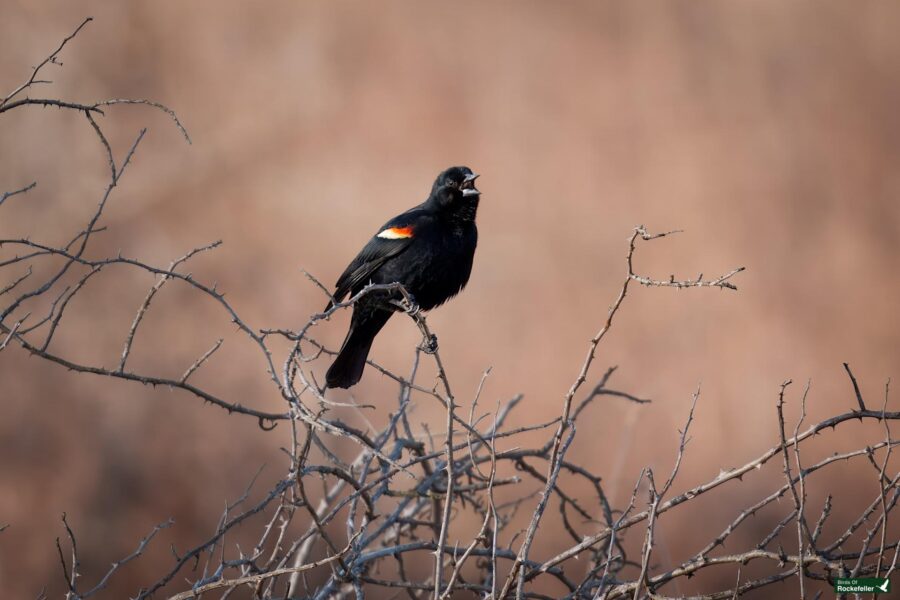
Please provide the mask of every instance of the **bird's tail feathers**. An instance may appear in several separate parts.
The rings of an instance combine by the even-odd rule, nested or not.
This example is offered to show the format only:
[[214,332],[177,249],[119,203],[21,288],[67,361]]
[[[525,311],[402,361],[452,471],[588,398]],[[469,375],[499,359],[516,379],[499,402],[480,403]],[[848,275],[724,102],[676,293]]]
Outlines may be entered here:
[[362,376],[368,355],[375,337],[387,322],[392,313],[384,310],[378,310],[352,323],[351,327],[338,355],[326,373],[326,386],[330,388],[348,388],[358,383]]

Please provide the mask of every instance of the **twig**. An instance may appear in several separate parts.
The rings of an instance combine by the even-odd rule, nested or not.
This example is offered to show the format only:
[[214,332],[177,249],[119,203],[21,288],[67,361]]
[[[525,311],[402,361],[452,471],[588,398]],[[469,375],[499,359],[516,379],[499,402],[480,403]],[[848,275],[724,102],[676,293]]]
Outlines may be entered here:
[[861,411],[865,411],[866,409],[860,390],[858,383],[850,368],[848,363],[842,363],[844,368],[848,375],[851,381],[857,402],[859,407]]
[[37,76],[41,69],[49,63],[60,64],[56,58],[66,45],[70,41],[93,19],[89,17],[83,20],[72,33],[65,37],[56,49],[32,70],[31,75],[27,81],[18,87],[0,101],[0,114],[11,107],[7,106],[11,99],[37,82]]
[[37,182],[33,182],[21,188],[10,192],[5,192],[0,195],[0,206],[9,198],[16,195],[26,193],[37,186]]

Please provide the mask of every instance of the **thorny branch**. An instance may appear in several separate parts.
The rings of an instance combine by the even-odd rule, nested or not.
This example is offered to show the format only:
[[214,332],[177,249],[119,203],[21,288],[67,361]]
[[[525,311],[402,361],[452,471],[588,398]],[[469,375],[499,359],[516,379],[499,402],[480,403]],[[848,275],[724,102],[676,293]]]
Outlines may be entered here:
[[[709,587],[698,599],[730,598],[797,576],[802,595],[812,586],[839,576],[890,575],[895,571],[900,544],[887,525],[900,497],[900,475],[891,471],[891,421],[900,420],[900,412],[888,412],[888,385],[881,410],[867,410],[856,379],[846,364],[858,407],[801,429],[806,407],[789,437],[784,420],[785,387],[778,397],[778,443],[741,467],[720,472],[699,485],[677,492],[677,477],[687,449],[699,391],[694,394],[670,476],[658,488],[651,469],[642,470],[626,507],[610,505],[599,474],[567,457],[591,405],[609,396],[645,404],[638,395],[609,388],[613,367],[596,380],[590,370],[633,282],[652,287],[736,289],[731,280],[743,269],[735,269],[715,279],[657,280],[636,273],[633,263],[638,244],[663,238],[637,226],[627,242],[626,272],[618,295],[590,343],[576,378],[562,397],[559,417],[549,422],[510,427],[509,416],[523,403],[521,394],[481,415],[477,408],[487,377],[486,371],[464,417],[428,323],[399,284],[369,286],[353,297],[313,316],[301,327],[256,328],[213,286],[179,269],[197,253],[214,250],[219,243],[197,247],[163,268],[121,255],[89,258],[86,249],[100,230],[103,213],[143,137],[142,130],[129,151],[118,163],[98,121],[104,110],[123,104],[142,104],[164,111],[190,141],[176,113],[154,101],[117,99],[90,103],[17,97],[28,88],[49,83],[38,76],[91,19],[87,19],[33,70],[29,78],[0,101],[0,114],[34,104],[81,112],[102,144],[111,179],[97,206],[66,245],[51,245],[30,237],[0,239],[0,250],[15,252],[0,258],[0,351],[21,351],[78,372],[178,390],[234,414],[252,417],[269,435],[281,437],[287,460],[266,492],[248,491],[225,509],[210,535],[185,552],[172,551],[174,563],[130,596],[140,599],[165,595],[178,600],[243,593],[256,599],[362,597],[371,590],[399,591],[413,598],[449,599],[461,592],[488,598],[663,598],[666,585],[730,566],[726,587]],[[228,399],[190,382],[223,344],[221,337],[179,374],[153,375],[133,369],[128,359],[142,339],[140,327],[157,295],[180,285],[223,313],[259,355],[283,412],[269,412],[239,399]],[[316,374],[335,351],[313,337],[316,327],[369,294],[390,294],[423,335],[409,374],[398,374],[371,360],[369,365],[398,385],[393,412],[382,420],[362,416],[363,404],[338,404],[320,387]],[[66,306],[93,278],[107,275],[112,265],[152,275],[155,280],[129,323],[113,369],[85,363],[50,344],[56,329],[75,317]],[[678,506],[687,519],[695,499],[737,485],[781,455],[784,483],[761,497],[748,498],[722,532],[686,560],[659,559],[660,522]],[[838,526],[831,506],[840,501],[838,489],[828,497],[814,526],[805,519],[812,509],[807,494],[811,480],[848,461],[870,466],[878,485],[859,517]],[[131,553],[100,574],[85,573],[74,529],[64,517],[68,555],[61,541],[57,545],[67,598],[89,598],[124,577],[120,568],[139,559],[170,521],[155,527]],[[801,463],[801,450],[813,436],[857,420],[883,423],[884,438],[859,442],[860,448]],[[735,532],[764,509],[775,513],[774,526],[762,540],[748,545]],[[438,403],[446,415],[441,432],[411,422],[411,412],[420,402]],[[550,552],[535,543],[555,527],[570,537],[567,547]],[[5,200],[34,190],[37,182],[0,194],[0,209],[9,211],[16,203]],[[427,356],[437,370],[437,384],[421,383],[420,362]],[[370,424],[363,430],[340,418],[351,412]],[[432,562],[427,575],[412,576],[414,563]],[[748,579],[743,570],[750,562],[766,566]],[[271,342],[277,337],[290,343],[283,356]],[[48,275],[37,263],[59,263]],[[648,492],[646,509],[638,501],[642,488]],[[376,398],[369,405],[386,407],[388,399]],[[329,299],[328,288],[307,275]],[[596,382],[587,394],[581,390],[589,379]],[[790,494],[790,506],[776,502]]]

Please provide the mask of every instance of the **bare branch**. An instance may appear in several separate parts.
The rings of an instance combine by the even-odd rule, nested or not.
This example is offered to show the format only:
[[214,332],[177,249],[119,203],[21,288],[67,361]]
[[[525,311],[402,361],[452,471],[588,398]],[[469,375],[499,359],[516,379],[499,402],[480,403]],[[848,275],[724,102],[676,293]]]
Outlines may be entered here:
[[[60,65],[63,64],[57,61],[57,57],[69,41],[76,37],[81,30],[90,22],[94,19],[87,17],[82,21],[72,33],[65,37],[56,49],[47,57],[33,69],[31,75],[27,81],[15,89],[0,101],[0,113],[9,109],[8,104],[12,99],[20,93],[38,82],[37,77],[42,68],[49,63]],[[43,81],[40,83],[47,83]]]
[[9,198],[16,195],[26,193],[37,186],[37,182],[33,182],[19,189],[9,192],[5,192],[0,195],[0,206]]
[[857,381],[850,368],[848,363],[842,363],[844,368],[848,375],[851,381],[857,402],[859,406],[860,410],[865,411],[866,409],[859,387]]

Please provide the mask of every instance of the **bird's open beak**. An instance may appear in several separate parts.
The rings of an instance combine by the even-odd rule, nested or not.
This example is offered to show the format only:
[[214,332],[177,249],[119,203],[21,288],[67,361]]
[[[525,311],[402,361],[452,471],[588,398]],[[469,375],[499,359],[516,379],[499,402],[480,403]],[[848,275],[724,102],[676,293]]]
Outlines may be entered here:
[[467,176],[464,180],[461,186],[460,185],[464,197],[472,196],[476,196],[480,195],[480,191],[476,189],[474,184],[475,180],[480,176],[474,173]]

